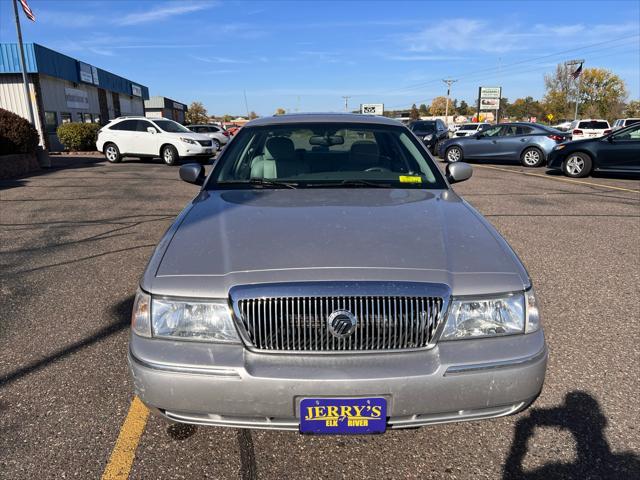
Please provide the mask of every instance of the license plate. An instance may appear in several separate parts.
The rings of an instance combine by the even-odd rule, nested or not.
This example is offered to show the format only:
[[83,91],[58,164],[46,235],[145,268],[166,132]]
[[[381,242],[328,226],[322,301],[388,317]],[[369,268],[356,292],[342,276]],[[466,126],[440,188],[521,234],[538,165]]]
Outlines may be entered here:
[[301,400],[300,407],[300,432],[318,434],[364,434],[383,433],[386,429],[386,399],[379,397],[369,398],[306,398]]

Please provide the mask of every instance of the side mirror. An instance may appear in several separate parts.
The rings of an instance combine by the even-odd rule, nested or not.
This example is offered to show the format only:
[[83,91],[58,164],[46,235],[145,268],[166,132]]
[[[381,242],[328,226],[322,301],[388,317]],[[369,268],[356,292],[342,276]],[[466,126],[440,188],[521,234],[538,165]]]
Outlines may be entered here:
[[156,129],[153,127],[147,127],[147,132],[153,134],[157,133]]
[[205,178],[205,171],[202,165],[194,163],[190,163],[181,166],[179,172],[180,178],[185,182],[197,185],[203,185]]
[[475,138],[478,139],[482,138],[485,135],[481,132],[479,132],[475,134]]
[[471,165],[463,162],[455,162],[457,163],[447,164],[445,173],[446,177],[450,184],[458,183],[467,180],[472,177],[473,171]]

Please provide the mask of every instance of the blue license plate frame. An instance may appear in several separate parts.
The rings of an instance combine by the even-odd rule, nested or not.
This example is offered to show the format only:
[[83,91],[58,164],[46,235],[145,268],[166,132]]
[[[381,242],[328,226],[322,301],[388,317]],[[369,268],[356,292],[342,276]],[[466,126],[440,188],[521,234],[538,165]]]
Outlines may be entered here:
[[360,397],[354,398],[335,397],[331,398],[303,398],[300,402],[300,434],[314,434],[355,435],[380,434],[386,432],[387,416],[387,399],[383,397]]

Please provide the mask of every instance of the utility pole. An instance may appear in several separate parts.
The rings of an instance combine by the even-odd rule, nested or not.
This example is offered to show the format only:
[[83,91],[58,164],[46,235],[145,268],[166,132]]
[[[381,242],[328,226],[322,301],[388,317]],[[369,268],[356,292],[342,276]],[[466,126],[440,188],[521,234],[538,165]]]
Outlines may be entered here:
[[445,114],[445,121],[448,126],[448,113],[449,101],[451,86],[454,83],[458,81],[459,80],[449,79],[443,79],[443,83],[447,84],[447,96]]
[[31,124],[35,127],[35,120],[28,83],[27,73],[22,36],[17,5],[16,0],[13,0],[13,3],[18,41],[20,53],[20,61],[22,72],[25,96],[25,100],[28,108],[29,120]]
[[348,112],[348,100],[352,97],[350,96],[342,96],[345,102],[345,112]]
[[[578,113],[579,97],[580,92],[581,80],[582,68],[585,61],[584,59],[575,59],[577,60],[572,60],[565,62],[565,66],[578,66],[577,70],[571,74],[574,79],[576,88],[575,109],[574,116],[574,120],[577,120]],[[577,73],[576,77],[573,75]]]
[[247,98],[246,91],[246,89],[245,88],[243,92],[244,94],[244,98],[245,106],[247,114],[247,118],[250,119],[250,115]]

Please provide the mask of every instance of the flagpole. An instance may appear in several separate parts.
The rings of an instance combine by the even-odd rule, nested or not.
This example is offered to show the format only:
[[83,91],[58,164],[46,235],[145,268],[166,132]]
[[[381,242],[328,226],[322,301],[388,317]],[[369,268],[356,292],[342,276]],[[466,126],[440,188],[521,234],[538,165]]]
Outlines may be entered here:
[[20,60],[25,94],[25,98],[28,108],[29,120],[31,124],[35,126],[35,119],[31,100],[26,69],[26,64],[21,30],[18,9],[16,0],[13,1],[17,34],[20,53]]

